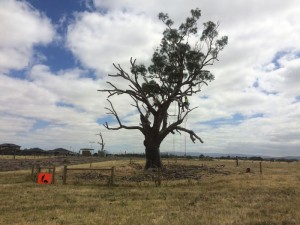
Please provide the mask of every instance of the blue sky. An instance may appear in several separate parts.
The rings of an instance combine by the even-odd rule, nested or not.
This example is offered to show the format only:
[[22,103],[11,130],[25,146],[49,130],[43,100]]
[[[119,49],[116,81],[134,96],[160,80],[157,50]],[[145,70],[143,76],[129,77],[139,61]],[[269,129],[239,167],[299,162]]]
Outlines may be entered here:
[[[161,146],[161,151],[181,151],[186,143],[188,152],[211,152],[282,156],[287,155],[300,155],[300,95],[299,91],[300,79],[300,20],[299,16],[300,6],[296,0],[273,0],[259,1],[233,0],[230,5],[221,0],[205,1],[185,0],[146,1],[134,0],[24,0],[0,1],[0,136],[2,142],[20,144],[23,148],[36,147],[47,149],[62,147],[77,151],[83,147],[90,147],[90,142],[95,142],[93,147],[98,148],[97,143],[99,138],[96,134],[102,131],[106,144],[107,150],[113,152],[143,152],[142,135],[137,132],[123,130],[114,132],[106,130],[101,124],[106,120],[113,125],[114,121],[105,110],[107,106],[106,96],[96,91],[106,86],[107,74],[115,72],[111,63],[120,63],[124,68],[128,68],[130,56],[148,65],[153,51],[159,44],[164,27],[157,19],[158,12],[167,12],[178,26],[189,14],[190,9],[198,7],[203,11],[199,26],[200,30],[204,21],[220,21],[219,33],[229,36],[229,44],[221,54],[218,61],[210,69],[214,74],[216,79],[190,100],[191,105],[200,107],[191,113],[183,125],[194,130],[204,140],[204,144],[194,144],[190,141],[185,142],[185,135],[169,136]],[[129,124],[139,124],[135,109],[130,107],[130,99],[121,96],[112,100],[122,119]],[[172,105],[169,114],[177,107]],[[116,81],[121,85],[127,85]]]

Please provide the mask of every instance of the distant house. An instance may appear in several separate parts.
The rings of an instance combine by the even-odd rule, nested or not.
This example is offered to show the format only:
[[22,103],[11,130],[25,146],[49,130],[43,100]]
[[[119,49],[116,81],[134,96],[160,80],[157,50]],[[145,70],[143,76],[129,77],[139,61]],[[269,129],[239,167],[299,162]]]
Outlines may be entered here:
[[84,148],[79,150],[82,152],[82,156],[92,156],[92,151],[93,153],[94,149],[88,148]]
[[21,152],[20,150],[21,146],[14,144],[9,143],[5,143],[0,145],[0,154],[3,155],[10,155],[14,154],[15,155],[20,153]]
[[65,156],[70,155],[74,155],[74,154],[73,152],[63,148],[57,148],[55,149],[47,151],[49,152],[49,153],[54,155],[57,156],[63,156],[61,155]]

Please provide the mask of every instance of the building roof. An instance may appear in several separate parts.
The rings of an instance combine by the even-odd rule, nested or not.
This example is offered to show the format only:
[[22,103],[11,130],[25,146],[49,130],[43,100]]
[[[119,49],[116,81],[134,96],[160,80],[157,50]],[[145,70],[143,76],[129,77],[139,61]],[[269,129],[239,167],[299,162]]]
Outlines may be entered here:
[[0,147],[22,147],[20,146],[15,144],[7,143],[3,143],[5,144],[0,144]]
[[50,151],[54,152],[55,151],[59,151],[68,152],[69,150],[62,148],[55,148],[57,149],[49,150]]
[[49,152],[64,153],[74,153],[72,151],[62,148],[57,148],[55,149],[47,151]]
[[38,153],[42,153],[46,152],[46,151],[40,148],[35,147],[35,148],[26,149],[23,151],[30,152]]

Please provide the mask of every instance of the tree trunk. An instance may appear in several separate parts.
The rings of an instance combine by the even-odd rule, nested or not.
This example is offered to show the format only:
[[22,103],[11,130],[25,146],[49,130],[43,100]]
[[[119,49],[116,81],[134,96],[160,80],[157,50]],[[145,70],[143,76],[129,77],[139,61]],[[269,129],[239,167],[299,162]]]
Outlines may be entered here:
[[159,151],[160,144],[152,144],[154,143],[147,145],[145,142],[145,149],[146,159],[145,170],[149,169],[150,168],[162,168],[163,166],[160,155],[160,149]]

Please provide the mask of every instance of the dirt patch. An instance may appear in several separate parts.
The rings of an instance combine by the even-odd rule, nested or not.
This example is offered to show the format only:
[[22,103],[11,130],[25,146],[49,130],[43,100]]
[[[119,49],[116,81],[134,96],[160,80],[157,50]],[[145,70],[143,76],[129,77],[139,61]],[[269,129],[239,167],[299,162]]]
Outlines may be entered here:
[[0,159],[0,172],[8,171],[21,170],[31,169],[32,165],[49,166],[54,166],[73,165],[89,163],[107,161],[112,160],[111,158],[89,157],[84,157],[70,156],[68,157],[56,157],[50,158],[28,159]]

